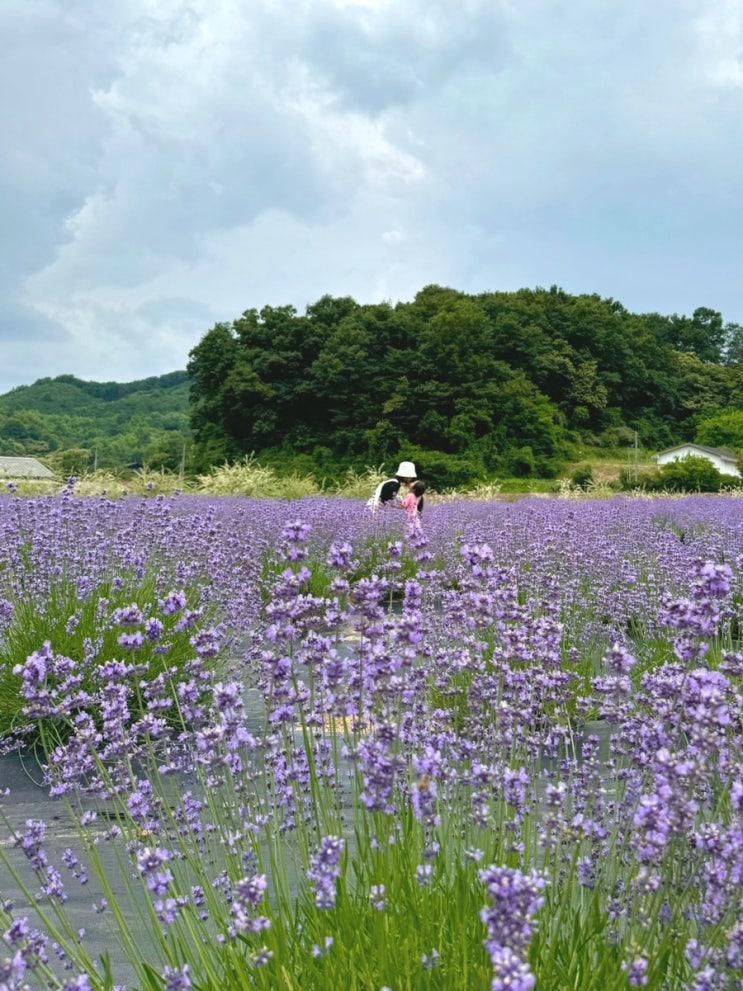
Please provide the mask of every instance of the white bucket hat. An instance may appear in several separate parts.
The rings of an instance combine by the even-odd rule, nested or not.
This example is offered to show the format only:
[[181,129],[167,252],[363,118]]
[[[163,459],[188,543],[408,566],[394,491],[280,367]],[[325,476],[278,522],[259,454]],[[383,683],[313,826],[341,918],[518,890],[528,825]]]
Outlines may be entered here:
[[400,463],[395,475],[400,478],[411,479],[417,479],[417,473],[415,465],[412,462],[404,461]]

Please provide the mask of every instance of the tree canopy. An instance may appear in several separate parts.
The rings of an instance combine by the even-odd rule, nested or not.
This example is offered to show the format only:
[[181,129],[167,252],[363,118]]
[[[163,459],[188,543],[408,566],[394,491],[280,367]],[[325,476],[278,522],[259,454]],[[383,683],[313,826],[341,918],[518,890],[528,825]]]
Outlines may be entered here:
[[350,298],[323,297],[301,313],[291,306],[247,310],[235,322],[214,326],[191,352],[188,370],[191,380],[192,423],[202,464],[254,451],[262,455],[305,456],[322,462],[331,452],[337,463],[390,461],[414,448],[422,461],[454,457],[469,476],[491,473],[551,475],[557,470],[571,441],[615,445],[628,441],[628,432],[637,430],[644,446],[664,446],[693,436],[701,420],[743,406],[743,372],[737,359],[740,331],[713,310],[699,307],[691,317],[631,313],[616,301],[593,295],[571,295],[557,288],[471,295],[438,286],[427,286],[410,303],[361,305]]
[[699,443],[714,447],[726,447],[743,453],[743,410],[739,409],[718,415],[701,421],[698,428],[695,440]]
[[191,352],[188,370],[128,383],[84,382],[70,375],[47,378],[0,396],[0,454],[43,456],[62,472],[70,466],[91,467],[95,451],[99,467],[178,467],[185,442],[191,452],[191,429],[197,446],[188,466],[199,469],[255,451],[264,461],[326,476],[347,467],[413,458],[437,484],[460,484],[488,475],[551,476],[561,468],[573,444],[617,447],[630,443],[636,430],[643,446],[657,449],[694,438],[706,444],[743,449],[743,327],[702,306],[690,316],[632,313],[615,300],[592,295],[571,295],[558,288],[472,294],[428,285],[410,303],[361,305],[351,298],[324,296],[301,313],[291,306],[267,306],[211,328]]

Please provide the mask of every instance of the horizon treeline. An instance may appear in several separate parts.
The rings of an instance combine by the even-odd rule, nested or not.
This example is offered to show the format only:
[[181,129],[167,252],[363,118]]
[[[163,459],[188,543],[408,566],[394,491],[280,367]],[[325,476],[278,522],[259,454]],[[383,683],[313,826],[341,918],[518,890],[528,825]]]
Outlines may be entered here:
[[236,321],[214,325],[191,352],[188,369],[191,385],[191,423],[196,443],[195,464],[201,468],[248,453],[302,470],[337,471],[352,465],[389,463],[402,456],[416,460],[453,484],[493,474],[550,477],[559,471],[572,445],[579,443],[614,449],[631,444],[636,430],[641,446],[659,448],[693,438],[703,420],[743,408],[743,326],[725,322],[717,311],[700,307],[690,316],[632,313],[615,300],[592,295],[571,295],[558,288],[472,294],[430,285],[407,303],[358,304],[353,298],[324,296],[300,314],[292,305],[247,310]]
[[0,455],[38,456],[60,474],[79,474],[97,467],[120,469],[145,466],[175,470],[180,466],[185,444],[190,449],[191,435],[189,423],[189,389],[187,373],[183,370],[126,383],[85,381],[71,375],[41,378],[29,386],[20,386],[0,396]]

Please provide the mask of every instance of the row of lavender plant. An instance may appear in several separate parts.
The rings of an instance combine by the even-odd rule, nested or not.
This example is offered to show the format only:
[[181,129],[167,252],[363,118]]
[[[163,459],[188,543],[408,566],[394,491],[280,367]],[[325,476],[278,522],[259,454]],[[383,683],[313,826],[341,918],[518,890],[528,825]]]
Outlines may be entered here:
[[[510,506],[443,507],[427,516],[427,534],[396,540],[397,519],[368,520],[356,505],[316,501],[295,508],[235,502],[211,507],[185,499],[133,507],[97,502],[9,507],[5,560],[40,560],[39,597],[55,577],[35,534],[44,531],[65,576],[104,575],[118,561],[159,572],[161,609],[185,614],[186,605],[163,591],[175,580],[199,581],[220,610],[220,630],[189,628],[193,658],[145,679],[148,611],[101,613],[101,623],[115,632],[122,657],[98,666],[94,683],[80,693],[81,658],[65,657],[49,645],[18,666],[27,718],[42,725],[49,787],[79,824],[78,844],[56,860],[39,821],[14,832],[17,851],[3,855],[14,886],[39,916],[33,923],[5,906],[6,984],[21,988],[31,975],[53,987],[242,988],[446,988],[735,987],[743,980],[743,932],[740,915],[743,874],[743,775],[741,745],[741,659],[738,642],[741,529],[731,505],[711,499],[650,506],[625,502],[572,507],[534,502]],[[64,910],[68,887],[82,881],[129,963],[124,978],[94,959]],[[105,534],[107,551],[84,551],[84,528]],[[216,640],[241,645],[216,666]],[[100,853],[106,846],[122,868],[113,879]]]

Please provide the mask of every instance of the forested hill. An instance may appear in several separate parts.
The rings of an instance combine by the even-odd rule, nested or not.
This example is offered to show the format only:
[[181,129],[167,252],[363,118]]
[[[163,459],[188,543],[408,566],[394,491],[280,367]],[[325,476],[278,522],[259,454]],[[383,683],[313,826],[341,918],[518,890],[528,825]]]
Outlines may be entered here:
[[[350,465],[393,463],[399,456],[416,460],[434,477],[456,484],[486,475],[550,475],[559,470],[576,443],[613,449],[631,444],[636,429],[642,446],[658,449],[681,440],[696,439],[707,444],[743,448],[743,327],[725,322],[717,311],[700,308],[691,316],[632,313],[615,300],[569,294],[557,289],[471,295],[430,285],[410,303],[361,305],[349,298],[323,297],[300,314],[292,306],[249,310],[232,323],[212,327],[192,351],[188,370],[128,383],[86,382],[69,375],[43,379],[0,396],[0,455],[31,455],[43,458],[60,472],[77,473],[91,467],[96,453],[98,467],[146,466],[177,469],[186,443],[189,468],[200,468],[253,451],[278,467],[328,475]],[[197,447],[191,445],[190,418]]]
[[573,441],[615,447],[629,443],[637,430],[642,444],[657,448],[694,436],[703,420],[743,406],[743,327],[725,323],[718,312],[702,307],[689,316],[632,313],[615,300],[592,295],[573,296],[556,288],[473,295],[429,285],[411,303],[362,305],[349,298],[324,297],[300,314],[292,306],[248,310],[233,323],[215,325],[192,351],[188,368],[192,383],[192,424],[203,464],[251,451],[286,463],[303,453],[307,463],[328,470],[347,462],[390,463],[403,454],[431,466],[444,459],[463,475],[554,473]]
[[41,379],[29,386],[22,386],[0,396],[0,455],[31,455],[44,458],[63,471],[80,471],[92,466],[96,451],[98,467],[118,468],[146,463],[153,467],[178,467],[184,444],[189,438],[189,389],[187,372],[179,371],[128,383],[83,381],[70,375]]

